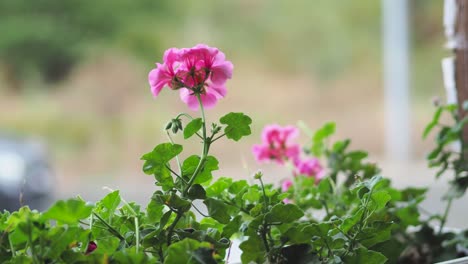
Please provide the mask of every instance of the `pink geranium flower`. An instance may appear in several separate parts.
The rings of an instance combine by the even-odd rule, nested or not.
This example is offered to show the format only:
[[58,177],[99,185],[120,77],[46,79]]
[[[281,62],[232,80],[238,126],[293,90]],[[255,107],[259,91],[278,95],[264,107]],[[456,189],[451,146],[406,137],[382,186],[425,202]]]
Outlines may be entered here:
[[282,164],[287,160],[294,160],[298,157],[300,153],[300,145],[290,142],[298,136],[299,132],[296,127],[290,126],[282,127],[278,125],[270,125],[265,127],[262,133],[262,144],[256,145],[253,146],[253,153],[257,161],[261,162],[268,161],[273,161]]
[[302,175],[310,177],[314,177],[318,182],[324,175],[324,169],[317,158],[308,158],[304,160],[298,159],[297,158],[294,162],[295,170],[295,175]]
[[226,81],[232,77],[233,64],[225,59],[225,54],[215,48],[203,44],[199,44],[194,47],[181,49],[172,48],[166,51],[163,60],[163,64],[156,63],[157,67],[150,72],[148,77],[152,92],[154,96],[158,95],[162,88],[166,86],[175,90],[180,89],[180,99],[192,109],[197,110],[199,105],[197,97],[199,95],[204,107],[210,108],[216,105],[217,101],[225,96],[227,92],[225,85]]
[[281,188],[282,192],[284,192],[288,191],[293,184],[293,182],[292,181],[287,179],[288,180],[284,180],[282,183]]

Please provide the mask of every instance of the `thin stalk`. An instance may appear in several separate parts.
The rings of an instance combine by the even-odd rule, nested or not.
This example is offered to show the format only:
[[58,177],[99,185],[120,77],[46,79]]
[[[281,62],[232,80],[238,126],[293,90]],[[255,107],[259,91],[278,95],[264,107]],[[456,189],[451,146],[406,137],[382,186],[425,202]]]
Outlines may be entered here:
[[10,238],[8,238],[11,252],[12,253],[12,257],[14,258],[16,254],[16,251]]
[[442,217],[440,226],[438,234],[440,235],[442,232],[448,216],[450,209],[452,204],[453,198],[450,198],[447,203],[443,217]]
[[102,218],[96,213],[93,212],[94,215],[107,227],[108,231],[118,238],[123,241],[125,241],[125,238],[115,229],[111,226]]
[[204,217],[209,217],[209,216],[201,212],[201,210],[199,210],[192,202],[192,207],[201,215]]
[[259,178],[259,182],[260,181],[263,194],[264,200],[264,205],[265,205],[264,212],[266,212],[265,210],[268,210],[268,203],[266,194],[265,189],[263,182],[261,178]]
[[165,164],[167,165],[165,167],[174,175],[179,179],[185,183],[186,185],[187,183],[181,176],[171,169],[169,165]]
[[[176,162],[178,166],[179,171],[179,175],[183,174],[182,173],[182,167],[180,162],[179,157],[180,156],[176,155]],[[166,135],[167,133],[168,138],[172,144],[175,144],[168,130],[166,130]],[[178,174],[173,173],[176,175]]]
[[140,240],[139,224],[138,217],[135,216],[134,219],[135,228],[136,244],[136,250],[137,254],[139,252]]
[[183,214],[184,213],[177,212],[177,215],[174,221],[168,229],[167,244],[169,246],[170,246],[172,238],[172,234],[174,230],[175,227],[181,218],[182,218]]
[[206,125],[206,120],[204,110],[204,108],[199,94],[196,94],[198,100],[202,116],[202,125],[203,149],[200,160],[193,174],[188,183],[185,187],[182,193],[182,196],[185,197],[190,187],[191,187],[199,173],[202,167],[203,166],[207,156],[210,142],[207,140]]
[[[267,236],[271,237],[270,230],[270,229],[268,225],[264,219],[262,227],[260,231],[261,237],[267,253],[268,259],[271,263],[270,248],[268,241]],[[259,179],[261,186],[263,194],[264,200],[265,209],[263,210],[265,214],[268,209],[268,203],[264,185],[263,181],[261,177],[257,178]]]
[[[187,183],[182,192],[182,197],[186,196],[188,191],[193,184],[196,178],[200,172],[205,162],[208,153],[210,141],[207,139],[206,126],[206,119],[203,104],[201,99],[200,94],[196,94],[199,104],[202,117],[202,128],[203,148],[199,163],[198,164],[188,183]],[[171,243],[172,234],[175,227],[182,217],[183,213],[177,211],[177,215],[174,221],[168,229],[167,245],[169,246]]]
[[31,221],[28,217],[28,243],[31,250],[32,257],[33,259],[33,263],[39,263],[37,257],[36,253],[35,252],[34,245],[32,239],[32,228]]
[[186,113],[179,113],[181,114],[177,115],[176,119],[179,119],[179,117],[184,116],[191,120],[195,119],[194,118],[188,114]]

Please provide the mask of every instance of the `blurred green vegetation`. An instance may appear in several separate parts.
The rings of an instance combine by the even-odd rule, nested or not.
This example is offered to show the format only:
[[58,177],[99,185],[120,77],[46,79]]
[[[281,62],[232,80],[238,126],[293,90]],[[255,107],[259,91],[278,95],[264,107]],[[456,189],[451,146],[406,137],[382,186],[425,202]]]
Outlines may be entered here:
[[158,18],[167,11],[167,5],[164,1],[142,0],[137,1],[127,0],[102,0],[96,1],[64,0],[41,0],[35,1],[21,0],[7,1],[0,1],[0,31],[3,35],[0,39],[0,60],[5,66],[11,85],[20,86],[20,81],[33,71],[37,71],[46,82],[53,82],[62,80],[81,59],[86,56],[89,49],[97,45],[108,46],[122,38],[128,40],[123,44],[134,51],[145,51],[149,46],[141,43],[151,43],[151,46],[157,46],[158,41],[148,33],[146,29],[134,21],[140,22],[145,20]]
[[[47,81],[61,80],[83,58],[90,54],[89,50],[98,47],[102,49],[119,48],[139,57],[147,64],[160,58],[161,51],[168,46],[180,46],[180,42],[192,45],[196,42],[214,42],[226,50],[262,61],[276,71],[296,72],[300,71],[312,74],[323,80],[333,79],[362,63],[379,64],[381,50],[380,35],[380,1],[372,0],[351,1],[325,0],[312,1],[304,0],[287,1],[277,0],[241,0],[237,1],[221,0],[178,1],[162,0],[109,0],[85,1],[41,0],[37,1],[19,0],[0,1],[0,60],[5,66],[12,81],[19,81],[32,71],[37,71]],[[412,28],[415,66],[419,66],[432,57],[439,59],[442,52],[441,18],[442,12],[440,1],[434,0],[411,0]],[[416,87],[434,83],[426,80],[421,80],[416,70]]]
[[[379,83],[381,76],[381,6],[379,0],[202,0],[28,0],[0,0],[0,72],[4,77],[0,79],[0,129],[26,135],[38,135],[47,139],[54,149],[69,148],[85,148],[98,142],[107,141],[108,152],[118,153],[122,139],[134,142],[134,138],[144,138],[136,144],[144,145],[155,138],[154,132],[165,120],[164,111],[173,105],[158,97],[159,112],[155,113],[147,110],[152,103],[150,96],[131,97],[147,90],[145,75],[168,47],[189,47],[199,43],[220,47],[235,64],[238,89],[242,89],[253,83],[260,86],[252,96],[264,96],[272,86],[278,90],[297,88],[273,86],[279,80],[303,76],[310,78],[303,83],[298,82],[304,94],[311,96],[311,89],[323,91],[337,90],[326,98],[350,97],[335,100],[343,105],[321,109],[320,100],[311,99],[307,106],[292,105],[311,113],[334,110],[344,119],[349,117],[340,113],[343,108],[364,104],[366,109],[371,101],[379,103],[381,92],[370,93],[361,84],[367,84],[377,91],[383,90]],[[438,0],[411,0],[411,34],[412,92],[414,105],[429,105],[428,97],[443,94],[440,59],[450,53],[443,49],[444,37],[442,27],[442,3]],[[255,74],[238,76],[240,66],[266,76],[254,80]],[[92,112],[95,105],[108,105],[111,100],[110,109],[117,109],[108,117],[110,111]],[[100,65],[100,56],[117,58]],[[115,64],[130,65],[107,73]],[[351,97],[370,96],[353,102]],[[270,98],[283,97],[283,92],[274,94]],[[75,101],[79,101],[79,107],[69,107]],[[4,93],[11,97],[1,102]],[[65,90],[64,94],[57,94],[57,90]],[[369,114],[368,121],[377,117]],[[81,71],[73,72],[82,65]]]

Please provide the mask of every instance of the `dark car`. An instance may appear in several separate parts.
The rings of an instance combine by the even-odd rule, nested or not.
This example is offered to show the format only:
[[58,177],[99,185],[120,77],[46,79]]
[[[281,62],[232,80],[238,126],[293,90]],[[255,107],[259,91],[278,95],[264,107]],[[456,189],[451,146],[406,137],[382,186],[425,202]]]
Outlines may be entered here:
[[23,139],[18,137],[4,136],[0,136],[0,210],[5,209],[11,211],[16,210],[23,205],[27,205],[32,209],[43,210],[49,205],[53,198],[53,187],[54,179],[49,161],[47,157],[44,145],[36,141]]

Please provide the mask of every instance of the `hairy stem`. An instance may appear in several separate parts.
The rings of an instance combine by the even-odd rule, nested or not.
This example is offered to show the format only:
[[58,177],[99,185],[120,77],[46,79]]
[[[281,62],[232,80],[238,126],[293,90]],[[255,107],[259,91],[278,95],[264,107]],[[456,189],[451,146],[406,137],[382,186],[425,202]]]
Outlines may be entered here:
[[[203,104],[201,98],[199,94],[196,94],[199,104],[202,117],[202,130],[203,148],[199,163],[198,164],[188,183],[185,186],[182,191],[182,197],[186,196],[188,191],[195,181],[196,178],[200,172],[205,162],[207,157],[210,144],[210,140],[207,136],[206,129],[206,119]],[[171,243],[172,235],[175,227],[182,217],[184,213],[182,212],[177,212],[177,215],[174,221],[168,229],[167,245],[169,246]]]

